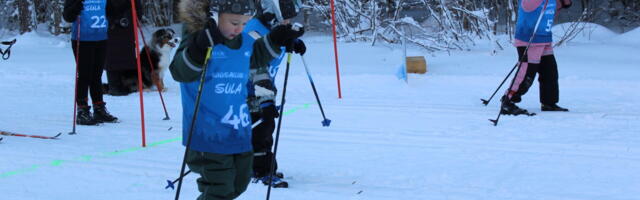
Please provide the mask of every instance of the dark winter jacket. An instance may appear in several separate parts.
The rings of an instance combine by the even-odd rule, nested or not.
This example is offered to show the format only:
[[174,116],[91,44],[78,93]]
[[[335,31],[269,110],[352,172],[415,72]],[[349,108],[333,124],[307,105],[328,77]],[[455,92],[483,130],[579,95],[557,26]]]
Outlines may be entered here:
[[[107,19],[109,20],[109,24],[107,46],[106,70],[112,71],[129,70],[133,70],[137,69],[135,45],[135,39],[133,31],[133,20],[131,10],[131,0],[108,0],[107,9]],[[142,15],[142,6],[139,0],[136,0],[136,9],[139,20]]]
[[75,21],[82,10],[83,8],[83,1],[85,0],[65,0],[64,2],[63,15],[64,20],[70,23]]
[[[251,150],[251,134],[249,114],[246,106],[247,88],[256,74],[250,73],[249,68],[262,68],[268,78],[269,62],[282,51],[266,37],[257,37],[244,33],[230,40],[223,38],[221,42],[215,46],[208,68],[204,84],[204,90],[193,135],[191,148],[197,151],[224,154],[233,154]],[[173,78],[181,83],[181,92],[183,108],[183,144],[185,143],[189,129],[200,77],[204,63],[195,62],[188,48],[193,46],[197,36],[206,26],[209,16],[208,9],[210,0],[183,0],[178,5],[180,18],[183,23],[182,41],[177,50],[170,67]],[[225,126],[230,123],[236,126]]]

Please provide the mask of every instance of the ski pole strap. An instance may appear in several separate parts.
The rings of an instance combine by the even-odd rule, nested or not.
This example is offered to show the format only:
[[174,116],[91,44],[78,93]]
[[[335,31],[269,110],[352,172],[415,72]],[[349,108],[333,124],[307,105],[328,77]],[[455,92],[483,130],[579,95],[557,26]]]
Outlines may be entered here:
[[18,39],[15,39],[11,41],[4,41],[0,44],[4,45],[8,45],[7,49],[3,51],[0,47],[0,54],[2,54],[3,61],[4,60],[8,60],[10,56],[11,53],[10,50],[14,43],[15,44],[17,40]]

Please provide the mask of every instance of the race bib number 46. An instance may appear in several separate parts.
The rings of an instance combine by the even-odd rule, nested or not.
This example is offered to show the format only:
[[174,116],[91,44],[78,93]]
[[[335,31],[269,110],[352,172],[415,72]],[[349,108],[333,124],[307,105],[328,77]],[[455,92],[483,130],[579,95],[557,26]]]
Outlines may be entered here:
[[225,124],[229,124],[231,125],[237,130],[241,127],[239,126],[245,127],[249,125],[250,124],[248,112],[247,113],[248,108],[246,104],[244,104],[240,106],[238,110],[238,114],[234,114],[234,107],[233,105],[229,106],[229,110],[221,120],[221,123]]

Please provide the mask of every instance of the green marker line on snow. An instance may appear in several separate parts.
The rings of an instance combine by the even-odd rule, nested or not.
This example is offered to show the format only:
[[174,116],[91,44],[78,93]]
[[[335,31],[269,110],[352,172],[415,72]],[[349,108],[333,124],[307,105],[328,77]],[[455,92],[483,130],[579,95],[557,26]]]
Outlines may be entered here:
[[[55,159],[50,161],[45,164],[36,164],[20,169],[0,173],[0,179],[10,177],[35,171],[44,167],[59,167],[65,164],[72,162],[91,162],[95,158],[107,158],[132,152],[135,152],[162,145],[175,142],[183,140],[181,136],[178,137],[164,140],[151,143],[147,145],[147,148],[139,147],[133,147],[121,150],[117,150],[109,152],[100,153],[96,155],[82,155],[76,158],[68,160],[60,159]],[[300,110],[309,108],[312,103],[308,103],[301,106],[292,108],[282,114],[285,116],[294,113]]]

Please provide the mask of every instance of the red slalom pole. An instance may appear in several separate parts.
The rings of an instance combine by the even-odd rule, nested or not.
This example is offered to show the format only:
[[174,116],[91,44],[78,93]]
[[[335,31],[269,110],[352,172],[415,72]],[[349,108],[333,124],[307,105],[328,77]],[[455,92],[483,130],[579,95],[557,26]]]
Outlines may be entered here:
[[136,53],[135,53],[137,64],[138,81],[138,85],[140,104],[141,123],[142,139],[142,147],[146,147],[145,128],[144,107],[143,92],[142,79],[141,64],[139,54],[138,55],[139,49],[139,43],[137,31],[138,27],[137,13],[136,10],[135,0],[131,0],[131,6],[134,29],[133,30],[135,41],[135,45]]
[[76,62],[76,70],[75,74],[74,99],[73,106],[74,104],[73,115],[72,131],[68,134],[72,135],[76,134],[76,122],[77,118],[76,114],[77,110],[77,86],[78,82],[79,60],[80,44],[79,46],[80,38],[80,17],[78,17],[77,20],[77,34],[75,58]]
[[[166,108],[162,93],[160,90],[159,86],[159,82],[155,82],[157,89],[158,87],[158,92],[160,97],[163,108],[164,109],[165,117],[163,120],[169,120],[170,118],[168,114],[168,112]],[[150,52],[148,48],[145,48],[145,49],[147,56],[148,61],[151,66],[151,74],[154,74],[154,66],[150,56]],[[146,40],[143,32],[141,28],[138,28],[139,31],[142,37],[144,46],[150,47],[146,44]]]
[[337,80],[338,92],[338,98],[340,99],[342,98],[341,91],[340,76],[339,67],[338,56],[337,43],[336,34],[335,11],[334,0],[332,0],[330,1],[331,7],[332,24],[333,34],[334,50],[336,69]]

